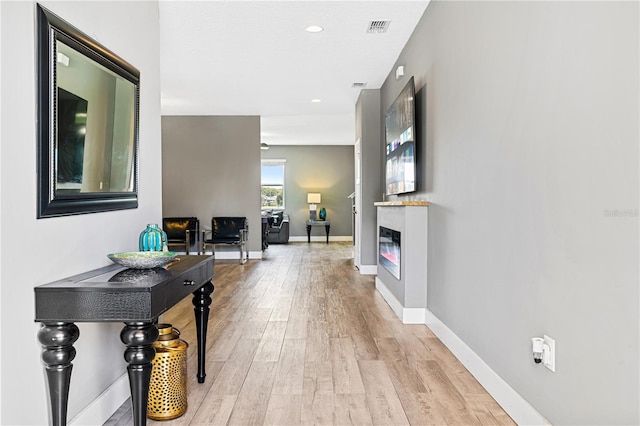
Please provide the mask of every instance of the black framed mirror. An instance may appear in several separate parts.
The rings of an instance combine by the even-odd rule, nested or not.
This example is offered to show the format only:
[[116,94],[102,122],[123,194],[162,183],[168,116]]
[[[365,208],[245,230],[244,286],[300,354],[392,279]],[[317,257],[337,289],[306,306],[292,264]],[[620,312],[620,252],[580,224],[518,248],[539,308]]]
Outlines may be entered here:
[[139,92],[140,74],[138,70],[99,43],[38,4],[37,8],[38,148],[38,202],[37,217],[41,218],[137,208],[138,174]]

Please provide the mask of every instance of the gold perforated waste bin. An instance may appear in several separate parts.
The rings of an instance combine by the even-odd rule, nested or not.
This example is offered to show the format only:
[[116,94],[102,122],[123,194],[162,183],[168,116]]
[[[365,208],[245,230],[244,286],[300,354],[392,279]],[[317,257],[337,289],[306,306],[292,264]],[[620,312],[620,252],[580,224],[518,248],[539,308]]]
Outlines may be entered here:
[[147,417],[153,420],[167,420],[174,419],[184,414],[187,408],[187,391],[186,387],[187,373],[187,352],[188,344],[179,338],[181,332],[170,324],[158,324],[159,337],[153,345],[156,351],[151,376],[148,400]]

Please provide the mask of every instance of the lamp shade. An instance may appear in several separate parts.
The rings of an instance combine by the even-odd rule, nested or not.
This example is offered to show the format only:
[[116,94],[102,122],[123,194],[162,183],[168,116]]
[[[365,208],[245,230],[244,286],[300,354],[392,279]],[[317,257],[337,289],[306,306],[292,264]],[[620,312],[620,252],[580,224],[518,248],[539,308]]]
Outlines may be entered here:
[[308,193],[307,196],[307,203],[312,204],[316,204],[321,202],[321,194],[319,193]]

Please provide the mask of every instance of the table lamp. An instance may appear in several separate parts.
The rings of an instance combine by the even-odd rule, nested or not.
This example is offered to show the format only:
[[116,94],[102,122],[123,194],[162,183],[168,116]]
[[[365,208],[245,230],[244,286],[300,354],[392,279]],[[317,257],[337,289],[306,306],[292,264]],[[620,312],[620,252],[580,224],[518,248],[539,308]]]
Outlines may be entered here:
[[321,202],[321,194],[319,193],[308,193],[307,196],[307,203],[309,204],[310,220],[316,220],[316,216],[317,204]]

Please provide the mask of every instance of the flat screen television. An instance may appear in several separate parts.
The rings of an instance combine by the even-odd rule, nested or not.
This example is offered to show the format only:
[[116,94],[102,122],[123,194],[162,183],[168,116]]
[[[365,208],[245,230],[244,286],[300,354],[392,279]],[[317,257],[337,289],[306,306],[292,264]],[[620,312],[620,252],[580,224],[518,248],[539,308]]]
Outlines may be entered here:
[[388,196],[416,191],[416,140],[415,117],[415,92],[414,79],[412,76],[388,110],[385,117],[386,169],[385,173],[386,187],[385,191]]

